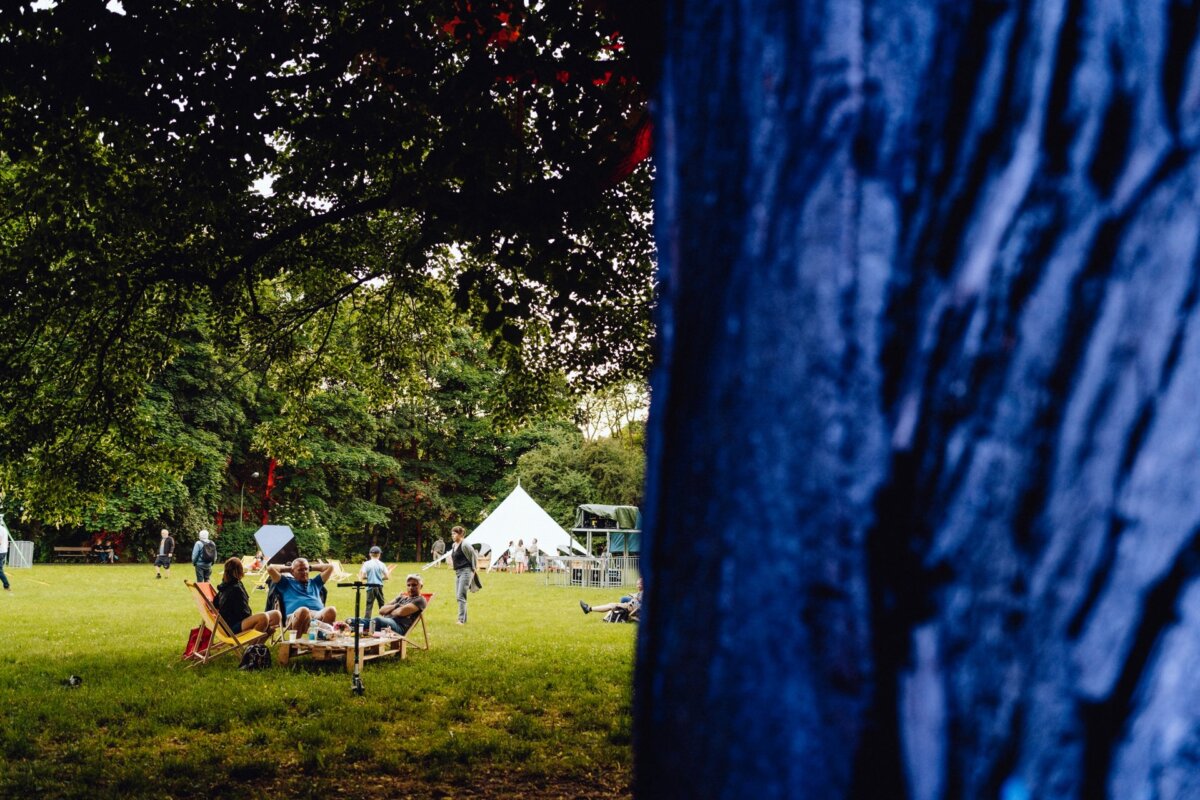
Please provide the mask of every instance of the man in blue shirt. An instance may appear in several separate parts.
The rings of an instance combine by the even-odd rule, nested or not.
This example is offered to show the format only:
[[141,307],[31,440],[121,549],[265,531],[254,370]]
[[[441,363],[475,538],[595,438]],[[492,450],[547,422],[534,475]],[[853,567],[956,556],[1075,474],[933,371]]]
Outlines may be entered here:
[[321,568],[318,573],[310,576],[310,565],[305,558],[297,558],[292,562],[289,575],[285,575],[282,568],[273,564],[268,566],[268,576],[272,583],[277,584],[286,610],[289,614],[286,624],[287,628],[297,631],[298,635],[304,635],[314,620],[332,624],[336,618],[336,608],[324,606],[321,597],[321,588],[332,578],[333,566],[328,564],[315,564],[313,568]]

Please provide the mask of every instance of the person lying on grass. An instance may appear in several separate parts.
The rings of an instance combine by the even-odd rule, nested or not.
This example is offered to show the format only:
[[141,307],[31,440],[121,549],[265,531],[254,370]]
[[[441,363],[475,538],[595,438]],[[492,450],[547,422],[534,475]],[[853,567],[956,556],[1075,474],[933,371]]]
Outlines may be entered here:
[[249,604],[249,596],[242,582],[244,570],[240,559],[235,557],[225,561],[222,581],[218,587],[214,603],[220,615],[235,634],[250,630],[265,631],[273,630],[279,627],[282,621],[280,613],[276,610],[253,614]]
[[289,612],[286,627],[296,631],[300,635],[306,634],[313,620],[330,623],[336,619],[336,609],[332,606],[325,607],[321,598],[321,590],[331,577],[334,568],[328,564],[314,564],[313,568],[320,568],[318,574],[310,576],[310,564],[305,558],[297,558],[291,563],[290,575],[285,575],[278,565],[268,565],[267,571],[271,582],[278,585],[285,609]]
[[631,621],[638,621],[643,593],[643,580],[639,577],[636,584],[636,594],[623,596],[618,602],[592,606],[581,600],[580,605],[585,614],[593,612],[611,612],[617,610],[624,612],[624,616]]
[[[386,628],[402,636],[406,634],[427,606],[427,602],[420,592],[424,582],[419,574],[413,573],[406,576],[406,590],[389,604],[380,606],[380,615],[373,619],[378,630]],[[366,617],[349,620],[350,625],[366,626],[370,620]]]

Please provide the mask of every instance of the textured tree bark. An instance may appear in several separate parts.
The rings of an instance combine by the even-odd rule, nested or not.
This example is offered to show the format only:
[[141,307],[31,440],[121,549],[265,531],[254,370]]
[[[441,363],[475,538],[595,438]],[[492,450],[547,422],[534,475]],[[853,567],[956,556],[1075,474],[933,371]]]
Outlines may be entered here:
[[676,0],[668,4],[665,60],[657,111],[657,219],[662,285],[658,355],[648,436],[647,541],[648,602],[638,647],[635,731],[637,793],[644,797],[1079,798],[1200,797],[1200,486],[1200,333],[1196,263],[1200,213],[1200,68],[1197,0],[1044,0],[973,2],[919,0]]

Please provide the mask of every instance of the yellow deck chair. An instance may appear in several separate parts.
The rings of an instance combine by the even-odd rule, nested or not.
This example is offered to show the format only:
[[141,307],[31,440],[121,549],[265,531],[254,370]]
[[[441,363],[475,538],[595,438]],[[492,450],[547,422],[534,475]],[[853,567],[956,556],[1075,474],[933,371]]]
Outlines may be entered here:
[[209,583],[197,583],[183,579],[200,612],[202,626],[210,631],[210,638],[204,647],[196,649],[185,657],[191,662],[190,666],[210,661],[228,652],[244,653],[245,646],[268,641],[274,632],[252,630],[235,634],[227,623],[221,618],[209,597],[214,591]]

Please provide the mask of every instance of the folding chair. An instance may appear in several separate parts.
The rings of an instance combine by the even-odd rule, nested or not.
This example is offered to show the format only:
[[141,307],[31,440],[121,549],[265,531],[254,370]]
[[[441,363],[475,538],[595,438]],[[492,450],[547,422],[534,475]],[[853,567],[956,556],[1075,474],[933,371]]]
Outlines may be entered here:
[[[417,616],[417,619],[413,621],[404,637],[412,647],[424,651],[430,650],[430,642],[424,617],[425,611],[421,611]],[[411,637],[418,624],[420,625],[424,641],[424,645],[420,644]],[[432,602],[434,597],[434,593],[422,593],[427,605],[426,610]]]
[[244,576],[256,576],[261,572],[265,571],[265,567],[260,561],[258,569],[253,568],[257,558],[253,555],[248,555],[240,558],[243,568]]
[[341,581],[351,577],[350,573],[345,571],[340,561],[331,559],[324,562],[330,565],[333,569],[330,580],[333,581]]
[[235,634],[227,623],[219,615],[210,597],[216,597],[210,583],[197,583],[184,579],[200,613],[202,627],[210,630],[210,635],[206,643],[186,653],[183,658],[192,662],[189,666],[207,662],[230,651],[244,654],[245,646],[268,641],[274,632],[252,630]]
[[266,564],[265,563],[258,577],[258,582],[254,585],[254,590],[260,590],[269,589],[271,585],[270,583],[270,579]]

